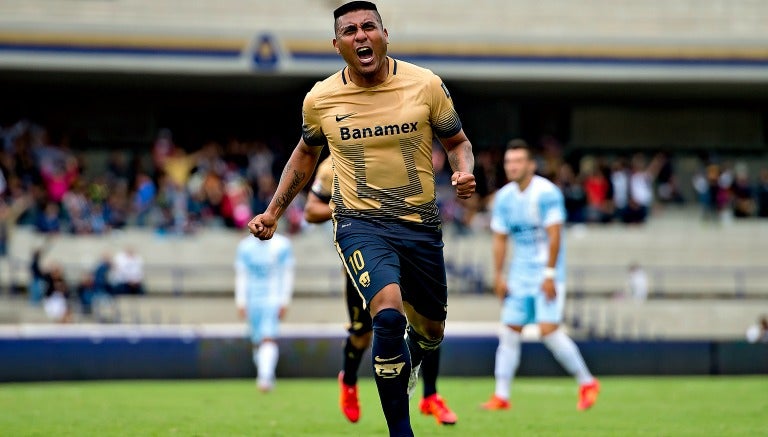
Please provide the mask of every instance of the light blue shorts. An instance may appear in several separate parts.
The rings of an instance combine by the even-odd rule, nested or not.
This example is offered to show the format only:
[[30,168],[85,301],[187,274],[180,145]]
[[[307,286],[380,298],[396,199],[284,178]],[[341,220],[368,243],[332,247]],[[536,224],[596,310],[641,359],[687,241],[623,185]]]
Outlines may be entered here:
[[566,293],[565,283],[556,283],[557,294],[555,299],[551,301],[547,300],[540,288],[540,284],[524,286],[522,285],[510,286],[510,294],[504,299],[501,315],[501,322],[506,325],[519,326],[535,323],[549,323],[558,324],[562,323]]
[[275,339],[279,332],[279,316],[280,306],[248,306],[247,311],[249,325],[249,329],[251,340],[254,344],[260,343],[264,338],[269,338]]

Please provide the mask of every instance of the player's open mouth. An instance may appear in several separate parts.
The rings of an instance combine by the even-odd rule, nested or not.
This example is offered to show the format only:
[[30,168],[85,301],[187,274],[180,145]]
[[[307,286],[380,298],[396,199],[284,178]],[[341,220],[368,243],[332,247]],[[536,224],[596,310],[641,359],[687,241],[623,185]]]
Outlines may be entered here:
[[356,50],[356,54],[357,54],[360,61],[365,64],[372,62],[374,57],[374,51],[369,47],[361,47]]

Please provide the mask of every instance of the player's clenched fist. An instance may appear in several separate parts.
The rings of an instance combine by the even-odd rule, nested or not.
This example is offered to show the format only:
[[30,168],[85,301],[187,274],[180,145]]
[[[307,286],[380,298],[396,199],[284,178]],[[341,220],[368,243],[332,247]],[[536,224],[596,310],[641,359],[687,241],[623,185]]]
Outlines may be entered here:
[[470,198],[475,191],[476,185],[475,177],[472,173],[458,172],[454,172],[451,178],[452,185],[456,187],[457,195],[458,198],[465,199]]
[[256,237],[262,240],[268,240],[273,236],[277,228],[277,220],[270,214],[264,213],[256,216],[248,222],[248,227],[251,233]]

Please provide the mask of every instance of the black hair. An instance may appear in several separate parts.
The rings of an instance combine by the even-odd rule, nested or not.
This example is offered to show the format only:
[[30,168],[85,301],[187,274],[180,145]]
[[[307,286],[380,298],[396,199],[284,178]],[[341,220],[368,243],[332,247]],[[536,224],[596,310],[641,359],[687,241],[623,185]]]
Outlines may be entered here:
[[375,4],[371,2],[367,1],[351,1],[341,6],[334,10],[334,19],[337,19],[341,16],[349,12],[360,10],[372,10],[378,12]]

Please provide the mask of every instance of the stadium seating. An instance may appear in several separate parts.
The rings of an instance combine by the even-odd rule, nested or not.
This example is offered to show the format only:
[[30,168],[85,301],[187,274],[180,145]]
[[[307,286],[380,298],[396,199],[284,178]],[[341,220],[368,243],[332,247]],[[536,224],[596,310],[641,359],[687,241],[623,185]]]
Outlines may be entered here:
[[[676,212],[667,211],[654,217],[643,227],[629,227],[619,224],[572,228],[567,233],[569,285],[572,295],[612,296],[624,290],[628,266],[633,263],[643,266],[648,273],[651,296],[668,297],[693,296],[729,297],[767,296],[768,264],[768,227],[760,220],[747,220],[725,225],[702,221],[693,208]],[[149,294],[216,294],[231,292],[233,250],[244,233],[219,229],[206,229],[192,236],[178,237],[160,236],[148,230],[131,229],[104,236],[79,236],[61,235],[52,240],[46,259],[63,262],[70,278],[76,278],[79,271],[92,268],[104,252],[114,252],[130,243],[144,257],[147,274],[146,286]],[[293,238],[298,261],[297,294],[316,295],[337,295],[342,288],[342,278],[337,255],[331,241],[331,232],[328,227],[311,225]],[[487,230],[477,230],[468,236],[455,233],[450,227],[445,231],[446,251],[451,292],[457,294],[475,293],[487,290],[491,280],[490,235]],[[33,249],[43,244],[43,237],[30,229],[19,228],[11,243],[11,271],[0,274],[1,284],[25,284],[28,279],[28,263]]]
[[[459,28],[466,35],[496,34],[560,39],[566,41],[587,37],[647,37],[658,41],[667,38],[698,38],[721,42],[730,39],[768,37],[768,3],[751,0],[651,0],[640,2],[629,0],[591,0],[587,2],[518,0],[489,0],[478,2],[463,0],[445,0],[436,7],[434,3],[402,0],[379,1],[379,7],[395,34],[429,35],[452,34]],[[327,34],[329,30],[329,12],[343,2],[338,0],[287,0],[276,2],[254,2],[246,0],[208,1],[188,2],[177,0],[159,2],[151,0],[115,0],[103,2],[88,2],[69,0],[6,0],[0,3],[0,23],[36,23],[59,26],[74,25],[123,25],[132,30],[146,28],[205,32],[211,29],[250,30],[275,29]]]

